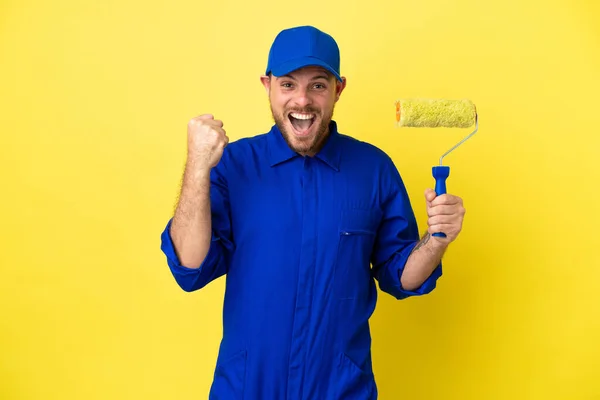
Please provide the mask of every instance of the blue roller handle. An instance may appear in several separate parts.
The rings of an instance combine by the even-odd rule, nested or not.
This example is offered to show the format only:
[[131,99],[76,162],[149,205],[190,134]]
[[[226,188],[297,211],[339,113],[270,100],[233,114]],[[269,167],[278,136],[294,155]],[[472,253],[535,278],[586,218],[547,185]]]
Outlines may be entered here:
[[[451,169],[447,166],[434,166],[432,169],[433,176],[436,180],[435,191],[437,196],[444,194],[446,194],[446,180],[448,177]],[[432,234],[435,237],[446,237],[446,235],[442,232]]]

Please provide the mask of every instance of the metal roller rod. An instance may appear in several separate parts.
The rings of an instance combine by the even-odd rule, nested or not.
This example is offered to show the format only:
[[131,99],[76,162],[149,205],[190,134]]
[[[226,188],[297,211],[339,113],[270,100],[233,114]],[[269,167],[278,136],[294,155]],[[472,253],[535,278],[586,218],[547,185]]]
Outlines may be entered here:
[[478,131],[478,116],[476,113],[475,120],[475,130],[463,139],[449,150],[441,156],[440,161],[440,167],[443,163],[443,158],[463,143],[472,136]]

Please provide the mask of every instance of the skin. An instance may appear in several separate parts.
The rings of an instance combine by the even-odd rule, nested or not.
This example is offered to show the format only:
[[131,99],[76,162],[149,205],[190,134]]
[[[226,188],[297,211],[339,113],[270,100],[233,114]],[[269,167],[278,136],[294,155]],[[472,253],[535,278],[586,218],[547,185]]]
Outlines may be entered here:
[[[332,118],[335,105],[346,86],[346,78],[342,76],[342,82],[338,81],[334,76],[324,69],[319,67],[306,67],[284,76],[278,77],[272,75],[260,77],[269,98],[271,109],[274,120],[289,146],[295,151],[303,155],[314,156],[321,148],[329,133],[328,125]],[[299,133],[293,126],[288,117],[294,112],[314,115],[314,121],[307,132]]]
[[[426,207],[428,218],[427,222],[428,230],[413,250],[400,277],[402,287],[407,290],[416,290],[429,277],[441,260],[449,244],[456,240],[462,229],[463,222],[466,211],[463,205],[463,201],[460,197],[449,194],[437,196],[434,190],[428,188],[425,192]],[[431,235],[437,232],[442,232],[446,234],[446,238],[435,237]]]
[[229,140],[223,127],[223,121],[215,120],[212,114],[203,114],[192,119],[188,122],[187,133],[187,160],[182,180],[181,191],[170,230],[176,253],[182,265],[189,268],[199,268],[210,248],[211,236],[210,181],[210,170],[217,165]]
[[[215,120],[212,114],[204,114],[190,120],[188,124],[188,154],[179,198],[171,227],[171,234],[176,251],[181,263],[188,268],[198,268],[208,253],[211,237],[210,192],[210,170],[217,165],[229,140],[223,127],[223,121]],[[322,147],[329,134],[328,126],[332,118],[335,106],[347,84],[346,77],[341,82],[321,67],[306,67],[284,76],[260,76],[261,81],[268,95],[273,118],[291,149],[305,156],[314,156]],[[407,261],[400,279],[403,288],[409,290],[417,289],[431,274],[442,258],[449,244],[456,240],[462,228],[465,211],[461,197],[450,194],[438,195],[431,189],[426,189],[425,196],[428,230],[413,250]],[[289,117],[294,113],[300,113],[311,117],[312,123],[308,129],[295,129]],[[431,236],[436,232],[445,232],[446,238]]]

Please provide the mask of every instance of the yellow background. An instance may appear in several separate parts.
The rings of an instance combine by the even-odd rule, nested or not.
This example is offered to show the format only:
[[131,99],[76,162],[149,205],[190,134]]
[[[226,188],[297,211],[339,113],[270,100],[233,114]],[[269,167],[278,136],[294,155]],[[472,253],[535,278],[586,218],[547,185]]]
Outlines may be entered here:
[[191,295],[181,291],[172,279],[160,249],[160,234],[173,209],[184,161],[187,120],[206,111],[223,120],[231,140],[267,131],[272,123],[265,93],[259,81],[272,39],[281,28],[311,23],[334,35],[342,51],[342,71],[349,81],[334,114],[342,132],[378,145],[393,157],[409,189],[421,229],[426,225],[423,191],[433,184],[431,169],[443,152],[461,139],[469,130],[400,130],[394,127],[397,97],[471,98],[480,112],[480,132],[445,159],[451,170],[447,190],[464,198],[467,211],[464,230],[445,257],[445,273],[434,294],[401,302],[382,294],[373,321],[374,370],[382,399],[600,399],[600,218],[597,188],[599,180],[600,5],[592,0],[481,1],[477,0],[255,2],[251,1],[58,1],[4,0],[0,3],[0,166],[2,194],[0,256],[0,399],[206,399],[221,333],[222,279]]

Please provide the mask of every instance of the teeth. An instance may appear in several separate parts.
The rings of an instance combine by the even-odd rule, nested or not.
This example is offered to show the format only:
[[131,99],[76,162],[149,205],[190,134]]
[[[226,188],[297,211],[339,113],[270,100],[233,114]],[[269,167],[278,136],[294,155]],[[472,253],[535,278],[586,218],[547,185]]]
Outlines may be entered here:
[[294,113],[289,114],[296,119],[305,120],[312,119],[314,116],[314,114],[306,114]]

